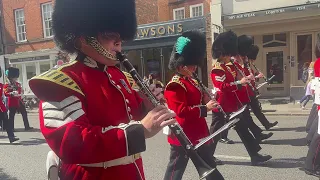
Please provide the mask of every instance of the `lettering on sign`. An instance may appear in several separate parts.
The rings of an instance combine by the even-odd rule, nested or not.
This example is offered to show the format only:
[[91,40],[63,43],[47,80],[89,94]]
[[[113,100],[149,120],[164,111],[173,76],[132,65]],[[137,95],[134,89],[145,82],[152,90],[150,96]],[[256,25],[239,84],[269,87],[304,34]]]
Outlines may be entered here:
[[307,9],[306,8],[306,6],[299,6],[301,7],[297,7],[298,12],[299,11]]
[[266,13],[268,15],[275,14],[284,13],[285,11],[285,9],[278,9],[274,10],[267,10]]
[[168,25],[161,25],[154,27],[138,28],[137,35],[137,39],[142,38],[154,37],[158,37],[172,35],[178,34],[182,32],[183,30],[183,25],[181,24],[170,24]]

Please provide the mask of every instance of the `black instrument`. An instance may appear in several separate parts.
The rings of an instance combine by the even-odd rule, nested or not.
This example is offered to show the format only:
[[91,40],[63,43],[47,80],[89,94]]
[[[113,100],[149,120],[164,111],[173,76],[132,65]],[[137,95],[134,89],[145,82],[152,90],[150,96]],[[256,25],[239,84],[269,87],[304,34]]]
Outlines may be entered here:
[[[246,77],[246,76],[243,71],[239,69],[237,65],[234,63],[234,59],[231,59],[230,61],[232,64],[241,75],[242,77]],[[258,92],[257,92],[255,88],[254,88],[250,82],[246,83],[248,84],[252,91],[255,95],[256,96],[260,93]]]
[[[209,166],[198,154],[193,145],[189,139],[184,132],[181,126],[177,123],[176,123],[172,125],[168,125],[171,131],[176,137],[192,161],[195,166],[200,168],[199,169],[200,179],[204,179],[216,169]],[[154,96],[142,79],[136,70],[126,57],[122,53],[118,52],[117,55],[118,60],[120,61],[125,68],[131,75],[138,85],[143,93],[145,94],[155,107],[156,106],[161,105],[160,101]]]

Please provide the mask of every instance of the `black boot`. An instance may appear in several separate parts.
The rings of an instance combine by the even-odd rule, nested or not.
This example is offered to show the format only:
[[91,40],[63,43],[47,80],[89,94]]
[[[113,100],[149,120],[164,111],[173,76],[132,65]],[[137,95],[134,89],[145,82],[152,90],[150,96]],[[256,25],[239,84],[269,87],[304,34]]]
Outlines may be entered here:
[[9,137],[10,144],[11,143],[12,143],[19,140],[19,138],[13,137]]
[[257,138],[257,142],[259,143],[263,142],[261,141],[269,138],[274,135],[273,134],[271,131],[270,133],[266,134],[261,133],[259,137]]
[[266,130],[268,130],[273,127],[277,125],[278,123],[278,121],[274,121],[276,122],[270,123],[266,126],[265,127]]
[[269,155],[261,155],[257,153],[257,155],[252,156],[251,159],[251,163],[253,166],[260,165],[260,164],[265,162],[271,159],[273,157]]

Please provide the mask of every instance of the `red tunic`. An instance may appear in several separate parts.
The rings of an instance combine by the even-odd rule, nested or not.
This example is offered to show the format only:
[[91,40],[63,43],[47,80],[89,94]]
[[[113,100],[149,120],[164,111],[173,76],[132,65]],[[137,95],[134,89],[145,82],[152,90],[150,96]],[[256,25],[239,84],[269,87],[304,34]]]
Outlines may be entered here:
[[77,164],[85,164],[100,163],[134,155],[145,151],[145,145],[144,128],[137,120],[141,120],[142,116],[141,106],[142,102],[136,91],[131,88],[124,74],[116,67],[112,67],[98,68],[97,64],[94,60],[85,59],[85,63],[74,61],[57,69],[51,70],[30,80],[29,85],[33,92],[41,101],[39,108],[40,128],[49,146],[58,156],[62,160],[61,179],[81,180],[125,179],[129,180],[144,179],[144,174],[142,160],[139,155],[135,155],[136,160],[126,165],[122,165],[104,168],[102,167],[88,167]]
[[19,95],[20,93],[21,95],[22,89],[21,84],[17,82],[14,82],[15,87],[11,87],[13,86],[9,84],[8,83],[4,85],[4,92],[6,97],[8,97],[8,105],[9,109],[11,107],[18,108],[20,105],[21,100],[22,102],[21,96],[16,96],[12,95],[13,91],[17,91]]
[[[319,58],[315,61],[314,66],[314,76],[320,78],[320,58]],[[318,110],[320,110],[320,105],[318,105]]]
[[0,104],[0,111],[2,112],[6,112],[7,110],[5,105],[2,99],[3,95],[3,90],[4,92],[3,88],[4,86],[1,82],[0,84],[0,99],[1,97]]
[[[175,75],[165,88],[164,95],[168,104],[168,108],[172,110],[177,114],[176,119],[180,125],[187,136],[193,144],[199,143],[198,139],[199,140],[209,135],[209,130],[205,118],[207,115],[207,110],[205,105],[202,105],[202,93],[195,81],[190,78],[186,77],[182,77]],[[168,141],[170,144],[180,146],[180,143],[177,139],[174,134],[168,135]]]
[[[214,66],[211,72],[211,76],[214,88],[215,88],[217,92],[216,99],[217,101],[221,106],[225,112],[229,112],[230,113],[238,110],[240,105],[236,95],[236,91],[242,86],[236,84],[236,77],[237,73],[236,72],[231,70],[229,67],[222,63],[217,62]],[[213,112],[218,112],[218,109],[214,109]]]
[[[250,102],[250,96],[249,98],[250,93],[249,95],[248,85],[244,85],[246,86],[242,86],[242,88],[236,91],[237,97],[242,104],[246,104]],[[238,73],[237,69],[235,68],[231,62],[230,61],[227,65],[231,70],[232,72],[237,73],[237,76],[238,74],[241,79],[242,77],[242,75]],[[239,64],[236,62],[233,63],[236,65],[243,73],[245,68],[244,68]]]

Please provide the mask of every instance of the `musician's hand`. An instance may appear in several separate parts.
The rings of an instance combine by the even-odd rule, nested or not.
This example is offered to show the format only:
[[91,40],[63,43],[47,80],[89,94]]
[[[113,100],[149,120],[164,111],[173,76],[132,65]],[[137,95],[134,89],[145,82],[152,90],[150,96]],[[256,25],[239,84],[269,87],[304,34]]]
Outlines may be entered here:
[[257,78],[261,78],[264,77],[264,74],[260,72],[257,76]]
[[216,101],[211,100],[206,104],[207,110],[207,111],[211,111],[213,109],[218,105]]
[[255,80],[255,78],[253,74],[249,74],[251,75],[247,76],[247,79],[250,80]]
[[246,77],[243,77],[240,81],[241,84],[244,85],[250,82]]
[[170,111],[165,106],[159,105],[161,106],[158,106],[149,112],[141,121],[141,122],[145,129],[144,133],[146,138],[150,138],[157,134],[162,128],[168,125],[175,123],[176,119],[170,119],[173,118],[177,115],[175,113]]

